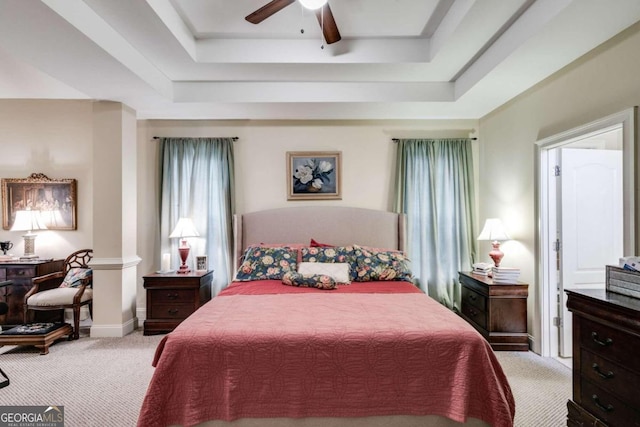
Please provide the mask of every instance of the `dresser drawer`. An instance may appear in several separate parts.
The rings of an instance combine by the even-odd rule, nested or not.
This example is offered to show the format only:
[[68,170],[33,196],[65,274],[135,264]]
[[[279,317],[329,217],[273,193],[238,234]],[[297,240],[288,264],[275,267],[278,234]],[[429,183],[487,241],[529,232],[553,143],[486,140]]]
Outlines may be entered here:
[[6,280],[32,278],[36,276],[36,268],[34,267],[25,268],[21,267],[22,268],[6,268]]
[[625,366],[635,371],[640,372],[640,358],[639,354],[640,344],[640,338],[620,330],[614,329],[606,325],[583,318],[581,321],[581,327],[580,346],[588,350],[597,355]]
[[153,304],[151,308],[151,312],[149,317],[153,319],[184,319],[194,312],[194,305],[176,304]]
[[588,411],[604,422],[610,427],[623,427],[640,426],[640,413],[628,406],[608,392],[596,386],[588,381],[583,381],[581,397],[581,405]]
[[463,286],[461,290],[462,304],[467,304],[478,309],[483,312],[487,311],[486,310],[486,297],[481,294]]
[[171,303],[173,304],[188,303],[194,304],[194,290],[184,289],[158,289],[156,290],[148,290],[148,296],[153,300],[154,304]]
[[630,371],[622,367],[617,364],[602,358],[586,350],[581,350],[581,362],[580,371],[581,377],[588,380],[602,389],[613,394],[622,401],[635,407],[640,407],[640,394],[638,394],[638,388],[640,385],[640,375]]

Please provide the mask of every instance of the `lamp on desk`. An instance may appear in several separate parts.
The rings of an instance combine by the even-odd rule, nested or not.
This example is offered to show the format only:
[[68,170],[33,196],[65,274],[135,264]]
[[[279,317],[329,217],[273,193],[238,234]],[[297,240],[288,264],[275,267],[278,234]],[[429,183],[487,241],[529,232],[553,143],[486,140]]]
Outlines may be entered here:
[[16,214],[14,222],[11,228],[11,231],[28,231],[25,235],[21,236],[24,238],[24,254],[21,258],[34,259],[38,258],[34,251],[36,234],[32,232],[35,230],[46,230],[47,228],[43,221],[39,210],[18,210]]
[[186,239],[189,237],[198,237],[199,235],[192,220],[189,218],[181,217],[178,221],[174,229],[168,238],[179,238],[180,240],[179,252],[182,263],[177,273],[180,274],[186,274],[190,272],[190,270],[186,263],[190,251],[190,247]]
[[497,218],[491,218],[487,219],[481,232],[477,240],[486,241],[492,241],[492,249],[489,253],[489,255],[494,262],[495,267],[499,267],[501,259],[503,258],[504,254],[500,249],[500,241],[510,240],[509,236],[506,232],[501,220]]

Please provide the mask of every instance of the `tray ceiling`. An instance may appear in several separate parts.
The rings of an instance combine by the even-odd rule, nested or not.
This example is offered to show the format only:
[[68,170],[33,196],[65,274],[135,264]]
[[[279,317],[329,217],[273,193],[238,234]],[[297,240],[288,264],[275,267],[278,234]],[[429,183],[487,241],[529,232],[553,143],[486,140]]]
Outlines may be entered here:
[[494,0],[328,0],[343,40],[330,45],[324,45],[316,16],[295,2],[255,26],[243,18],[269,0],[0,0],[0,98],[54,98],[114,100],[135,108],[139,118],[232,119],[416,119],[451,118],[478,119],[640,20],[640,3],[636,0]]

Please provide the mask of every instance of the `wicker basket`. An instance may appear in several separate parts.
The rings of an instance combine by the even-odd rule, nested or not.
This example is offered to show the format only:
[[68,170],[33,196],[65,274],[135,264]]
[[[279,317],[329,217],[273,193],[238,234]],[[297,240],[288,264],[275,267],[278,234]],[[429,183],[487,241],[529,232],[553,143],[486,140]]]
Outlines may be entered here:
[[606,289],[611,292],[629,296],[640,299],[640,272],[631,271],[620,267],[607,265],[606,268]]

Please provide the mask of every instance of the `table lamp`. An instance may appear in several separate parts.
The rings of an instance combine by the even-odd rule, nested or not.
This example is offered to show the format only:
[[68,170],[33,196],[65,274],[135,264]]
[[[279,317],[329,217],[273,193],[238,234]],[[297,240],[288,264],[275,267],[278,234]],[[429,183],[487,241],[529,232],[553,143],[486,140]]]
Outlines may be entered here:
[[490,218],[485,221],[484,227],[478,237],[478,240],[488,241],[492,241],[492,249],[489,253],[489,255],[494,262],[495,267],[499,267],[501,259],[503,258],[504,254],[500,249],[500,242],[511,239],[505,230],[501,220],[497,218]]
[[179,238],[180,240],[179,252],[182,263],[177,273],[180,274],[186,274],[191,271],[186,263],[190,251],[190,247],[186,239],[189,237],[198,237],[199,235],[192,220],[189,218],[181,217],[178,221],[174,229],[168,238]]
[[34,251],[36,234],[32,230],[46,230],[47,228],[43,221],[39,210],[20,210],[16,212],[14,223],[11,228],[11,231],[27,231],[27,233],[22,236],[24,239],[24,254],[21,258],[34,259],[38,258]]

